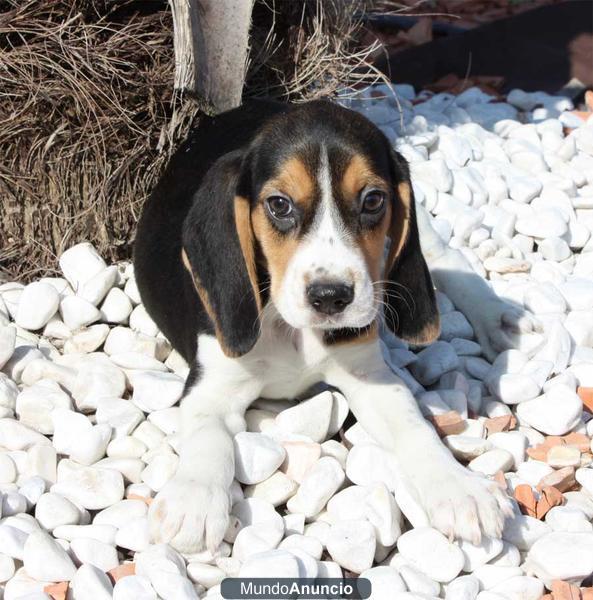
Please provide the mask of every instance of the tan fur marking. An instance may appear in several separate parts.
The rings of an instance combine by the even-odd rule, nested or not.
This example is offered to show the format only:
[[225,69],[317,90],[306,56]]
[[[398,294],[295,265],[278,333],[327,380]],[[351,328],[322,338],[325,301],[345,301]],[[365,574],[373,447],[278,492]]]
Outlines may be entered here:
[[298,240],[289,236],[282,236],[278,234],[265,216],[263,207],[260,203],[252,212],[252,222],[255,235],[260,244],[265,257],[272,284],[271,293],[273,299],[278,299],[283,279],[289,262],[297,250],[299,242]]
[[396,208],[392,214],[389,236],[391,239],[391,245],[385,268],[386,277],[400,253],[408,238],[409,232],[411,210],[412,194],[409,182],[400,182],[397,189],[399,198],[399,202],[395,204]]
[[234,202],[235,222],[241,248],[245,261],[248,274],[253,290],[258,311],[262,312],[262,307],[257,278],[257,270],[256,268],[254,238],[251,222],[250,205],[247,199],[240,196],[236,196]]
[[239,354],[229,349],[226,345],[220,329],[216,314],[212,307],[207,290],[203,287],[197,276],[193,270],[186,252],[184,248],[182,248],[181,255],[182,261],[184,266],[191,276],[195,288],[207,314],[214,326],[216,337],[225,355],[232,358],[240,356]]
[[315,183],[302,160],[297,157],[291,157],[281,164],[278,170],[278,175],[267,182],[262,188],[261,197],[264,198],[278,192],[286,194],[295,202],[305,210],[311,208],[315,195]]
[[355,154],[350,161],[344,172],[341,182],[341,189],[342,195],[346,201],[351,202],[358,199],[359,193],[367,186],[377,185],[380,187],[385,187],[385,182],[374,173],[366,158],[363,155]]

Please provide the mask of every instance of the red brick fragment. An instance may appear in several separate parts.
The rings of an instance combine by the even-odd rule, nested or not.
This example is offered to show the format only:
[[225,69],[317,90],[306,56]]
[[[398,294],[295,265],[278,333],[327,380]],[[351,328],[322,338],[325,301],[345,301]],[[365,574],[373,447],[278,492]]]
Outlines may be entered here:
[[44,586],[44,592],[50,596],[54,600],[65,600],[67,595],[69,583],[65,581],[57,583]]
[[585,409],[592,413],[593,413],[593,387],[581,387],[583,386],[577,388],[577,393],[581,399],[583,403]]
[[115,582],[124,577],[134,575],[135,573],[135,563],[131,562],[126,562],[120,565],[119,565],[113,569],[109,570],[108,573]]
[[551,587],[552,592],[553,600],[581,600],[581,595],[580,591],[578,587],[567,582],[560,580],[553,580]]
[[484,426],[486,429],[489,436],[494,433],[507,431],[515,429],[517,423],[516,418],[512,415],[503,415],[498,417],[489,418],[484,421]]
[[442,414],[429,417],[430,420],[433,424],[439,436],[444,437],[448,435],[460,434],[466,427],[465,421],[457,411],[450,411]]
[[530,485],[526,484],[520,484],[515,488],[514,493],[515,498],[522,512],[527,515],[532,517],[536,517],[536,508],[537,502],[532,489]]
[[549,511],[549,510],[555,506],[560,506],[564,504],[564,496],[558,489],[552,486],[549,486],[542,489],[540,498],[537,502],[536,509],[536,518],[542,520]]

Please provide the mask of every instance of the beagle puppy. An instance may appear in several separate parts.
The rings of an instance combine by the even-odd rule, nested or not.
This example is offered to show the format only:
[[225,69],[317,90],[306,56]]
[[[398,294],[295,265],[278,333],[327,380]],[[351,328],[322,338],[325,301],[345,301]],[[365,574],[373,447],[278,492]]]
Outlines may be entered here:
[[[182,438],[178,471],[151,503],[149,516],[152,538],[187,553],[218,547],[227,529],[234,469],[233,436],[246,428],[244,412],[258,396],[273,399],[294,398],[321,380],[341,390],[360,425],[390,453],[402,485],[425,512],[427,522],[449,536],[479,542],[482,534],[499,538],[511,504],[496,483],[466,470],[454,459],[420,411],[411,392],[383,361],[378,334],[379,325],[414,344],[428,344],[439,335],[439,319],[431,277],[420,247],[416,209],[407,165],[381,132],[363,116],[325,100],[291,106],[258,100],[213,118],[204,118],[177,152],[145,206],[138,228],[135,250],[135,275],[144,305],[155,323],[191,366],[182,401]],[[456,266],[434,232],[427,243],[434,260],[446,270]],[[488,291],[482,300],[492,300],[492,291]],[[502,307],[493,319],[499,325]]]

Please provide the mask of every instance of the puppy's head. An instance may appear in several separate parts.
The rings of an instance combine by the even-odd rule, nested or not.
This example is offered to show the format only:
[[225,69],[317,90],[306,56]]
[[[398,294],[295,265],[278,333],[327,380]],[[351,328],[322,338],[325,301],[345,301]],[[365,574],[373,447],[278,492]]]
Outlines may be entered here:
[[430,277],[420,251],[412,191],[406,162],[393,151],[384,135],[361,115],[327,102],[314,102],[297,106],[269,120],[242,155],[233,202],[238,243],[241,251],[255,309],[262,309],[262,287],[267,290],[280,315],[291,327],[333,330],[366,328],[383,312],[388,326],[400,336],[417,343],[429,342],[438,334],[438,319]]

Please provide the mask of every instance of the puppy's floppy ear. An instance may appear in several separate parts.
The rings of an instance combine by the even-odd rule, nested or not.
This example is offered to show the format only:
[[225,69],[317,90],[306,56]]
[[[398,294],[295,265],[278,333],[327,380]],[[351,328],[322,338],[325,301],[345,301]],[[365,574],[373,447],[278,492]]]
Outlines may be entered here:
[[415,202],[407,162],[397,153],[392,151],[392,179],[396,186],[396,199],[392,207],[390,231],[391,244],[385,267],[385,279],[389,281],[386,285],[385,304],[385,319],[388,326],[396,335],[414,344],[424,344],[429,343],[438,337],[440,326],[433,285],[427,265],[422,255],[415,212]]
[[203,305],[213,325],[216,336],[226,356],[238,357],[249,351],[257,341],[260,327],[259,316],[262,307],[258,285],[253,232],[251,226],[249,199],[238,193],[241,177],[242,151],[235,151],[220,158],[210,168],[193,200],[193,204],[184,223],[182,259],[192,278]]

